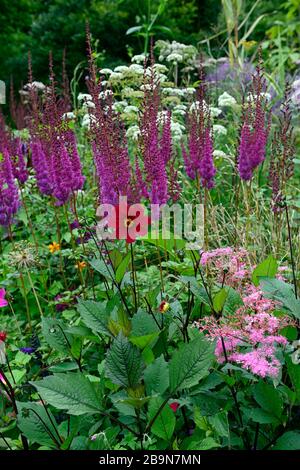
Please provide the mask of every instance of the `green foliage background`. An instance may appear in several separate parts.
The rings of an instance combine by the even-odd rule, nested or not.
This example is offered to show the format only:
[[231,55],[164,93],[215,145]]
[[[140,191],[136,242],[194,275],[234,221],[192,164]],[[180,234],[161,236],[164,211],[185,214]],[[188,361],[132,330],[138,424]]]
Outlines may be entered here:
[[[98,51],[102,53],[106,66],[113,66],[128,60],[128,54],[142,52],[144,39],[125,34],[128,29],[141,23],[143,16],[147,14],[149,0],[1,0],[0,29],[0,62],[1,78],[8,83],[11,75],[17,85],[26,81],[28,49],[32,51],[34,76],[40,81],[48,77],[48,54],[51,49],[54,56],[54,63],[58,65],[61,61],[63,49],[67,48],[67,68],[70,76],[79,62],[85,60],[85,24],[88,19]],[[222,9],[222,0],[168,0],[167,7],[159,17],[157,23],[169,29],[159,30],[155,32],[155,39],[161,38],[197,45],[198,41],[213,35],[226,27]],[[261,1],[255,9],[251,20],[263,13],[268,13],[257,29],[251,39],[264,40],[266,31],[271,28],[274,35],[275,20],[285,21],[285,16],[293,7],[296,0],[285,2],[274,0],[272,2]],[[225,53],[223,42],[225,37],[221,35],[211,45],[215,54]],[[152,14],[156,13],[160,0],[150,0]],[[253,6],[254,0],[247,0],[243,7],[245,13]]]

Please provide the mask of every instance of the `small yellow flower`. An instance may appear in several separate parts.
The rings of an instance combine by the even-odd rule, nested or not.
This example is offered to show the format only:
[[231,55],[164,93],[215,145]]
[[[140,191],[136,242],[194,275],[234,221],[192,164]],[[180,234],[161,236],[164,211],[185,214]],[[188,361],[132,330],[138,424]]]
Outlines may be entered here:
[[61,247],[60,248],[60,244],[55,242],[54,240],[48,247],[50,252],[52,253],[50,254],[53,254],[58,251],[59,251]]
[[78,270],[79,268],[79,271],[82,271],[87,265],[88,264],[84,261],[80,261],[76,262],[76,265],[75,265]]
[[170,304],[168,302],[164,301],[162,301],[159,307],[159,311],[162,313],[166,313],[169,309],[170,308]]

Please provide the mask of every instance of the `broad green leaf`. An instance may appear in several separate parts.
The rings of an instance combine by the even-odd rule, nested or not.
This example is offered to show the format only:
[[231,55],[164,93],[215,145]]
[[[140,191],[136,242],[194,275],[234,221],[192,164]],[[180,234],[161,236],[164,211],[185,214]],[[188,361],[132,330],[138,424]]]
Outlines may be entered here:
[[252,280],[255,286],[258,286],[261,277],[274,278],[276,274],[278,269],[278,265],[276,259],[271,255],[269,255],[266,259],[259,264],[253,271],[252,276]]
[[275,300],[281,303],[283,309],[297,318],[300,319],[300,300],[296,298],[294,293],[293,286],[280,280],[276,279],[261,279],[260,284],[261,288],[266,296],[271,299]]
[[142,361],[141,354],[139,350],[129,342],[127,338],[120,332],[107,354],[105,364],[106,375],[110,378],[113,383],[126,387],[133,387],[137,386],[141,378],[143,366]]
[[253,408],[245,410],[245,415],[253,421],[257,423],[264,424],[277,424],[278,426],[278,419],[273,415],[261,408],[254,408],[253,406]]
[[203,336],[200,336],[188,343],[181,346],[182,347],[174,353],[170,363],[169,373],[170,379],[170,391],[173,393],[184,388],[188,388],[198,384],[199,380],[209,373],[208,371],[212,364],[214,359],[214,344],[206,340]]
[[285,432],[282,436],[278,438],[275,444],[271,449],[274,450],[300,450],[300,432],[294,431],[287,431],[289,432]]
[[144,373],[144,381],[146,386],[147,394],[156,393],[162,395],[167,389],[169,385],[169,376],[168,363],[164,359],[163,355],[159,356],[154,362],[147,367]]
[[32,402],[17,402],[18,413],[17,418],[18,427],[30,441],[42,445],[48,446],[52,448],[59,447],[60,441],[55,425],[55,419],[50,410],[48,408],[48,415],[47,413],[42,405]]
[[78,304],[77,308],[79,312],[82,319],[86,325],[94,331],[108,335],[112,336],[111,332],[108,327],[109,319],[110,315],[106,308],[106,304],[104,303],[87,300],[78,299]]
[[131,257],[131,255],[129,251],[126,256],[123,258],[116,271],[115,277],[117,282],[120,283],[121,283],[122,280],[129,264]]
[[61,320],[42,317],[42,333],[46,341],[50,347],[60,352],[66,353],[70,352],[70,345],[72,341],[70,336],[65,332],[67,326]]
[[[168,404],[166,404],[156,419],[154,423],[151,428],[152,433],[157,436],[166,441],[170,441],[172,437],[175,428],[176,420],[175,415],[173,411]],[[148,417],[149,421],[154,417],[159,409],[163,402],[162,398],[156,397],[158,398],[152,398],[149,404],[149,408]]]
[[281,396],[277,389],[276,390],[273,386],[262,381],[259,382],[259,383],[253,386],[253,394],[254,398],[264,411],[275,417],[280,420],[282,414],[283,408],[283,401]]
[[287,355],[286,358],[287,369],[292,385],[297,397],[297,400],[300,401],[300,365],[298,364],[294,364],[292,361],[291,357]]
[[222,311],[228,295],[228,289],[225,287],[224,287],[214,296],[213,301],[213,305],[215,312],[222,312]]
[[223,314],[226,315],[230,316],[234,314],[239,307],[243,305],[243,302],[240,295],[237,291],[230,287],[228,289],[228,294],[223,307]]
[[141,349],[143,349],[152,343],[159,335],[160,331],[155,321],[150,314],[145,311],[140,309],[132,318],[132,327],[130,337],[130,341],[134,344]]
[[102,275],[109,280],[113,280],[115,277],[112,267],[107,265],[104,261],[97,258],[93,258],[95,259],[89,261],[90,265],[98,272]]
[[65,374],[58,374],[44,378],[43,380],[35,382],[30,382],[38,391],[42,397],[46,402],[59,409],[66,409],[70,414],[77,415],[81,415],[87,413],[99,413],[101,406],[99,398],[93,386],[87,378],[81,373],[67,373]]

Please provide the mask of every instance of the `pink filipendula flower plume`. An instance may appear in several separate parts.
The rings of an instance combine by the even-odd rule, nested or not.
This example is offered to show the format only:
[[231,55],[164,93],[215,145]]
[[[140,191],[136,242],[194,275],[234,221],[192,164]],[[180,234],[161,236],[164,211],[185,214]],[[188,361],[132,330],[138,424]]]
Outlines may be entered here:
[[292,320],[286,317],[278,317],[273,314],[280,302],[266,298],[260,288],[251,284],[251,276],[253,269],[249,262],[247,252],[241,249],[237,250],[229,247],[203,252],[199,262],[204,266],[209,266],[210,272],[215,274],[218,280],[224,285],[233,287],[241,294],[242,304],[236,311],[234,315],[226,316],[224,315],[220,318],[206,317],[196,322],[196,326],[210,338],[216,340],[215,354],[219,363],[229,362],[237,364],[261,377],[278,377],[281,365],[276,353],[280,348],[284,348],[287,344],[287,339],[280,334],[280,330],[289,324],[293,324]]
[[8,305],[8,303],[6,299],[5,298],[6,292],[4,288],[1,288],[0,291],[0,307],[4,307]]
[[214,185],[214,179],[216,172],[213,160],[213,142],[211,124],[211,119],[208,105],[205,100],[206,92],[205,75],[202,68],[200,74],[200,83],[196,99],[198,100],[193,104],[193,108],[188,117],[188,152],[182,144],[182,150],[183,158],[187,175],[192,179],[198,178],[204,188],[211,189]]
[[263,162],[265,158],[267,141],[270,127],[270,114],[267,110],[266,82],[262,74],[261,63],[256,67],[256,74],[253,75],[251,88],[249,97],[247,102],[243,104],[243,111],[238,154],[238,171],[241,179],[247,181],[252,178],[254,170]]

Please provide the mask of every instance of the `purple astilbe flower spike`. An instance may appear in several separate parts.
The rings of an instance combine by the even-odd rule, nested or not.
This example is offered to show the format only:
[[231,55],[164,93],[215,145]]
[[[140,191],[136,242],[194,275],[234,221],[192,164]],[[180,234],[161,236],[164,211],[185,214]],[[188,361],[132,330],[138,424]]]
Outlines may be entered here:
[[49,162],[43,148],[42,144],[40,140],[32,140],[31,145],[32,164],[35,171],[37,182],[38,187],[41,193],[47,195],[52,195],[52,182],[49,164]]
[[204,140],[203,147],[203,152],[202,157],[200,161],[199,167],[199,171],[203,187],[210,189],[214,186],[214,177],[216,173],[216,170],[214,166],[213,159],[213,145],[211,133],[209,126],[205,130]]
[[250,95],[248,103],[243,105],[243,111],[242,124],[240,134],[240,139],[238,159],[238,172],[243,180],[248,181],[252,178],[254,170],[264,161],[265,157],[267,141],[270,127],[270,113],[267,112],[267,101],[265,96],[266,82],[263,76],[260,63],[256,68],[256,73],[253,77]]
[[193,109],[188,116],[188,126],[189,130],[188,135],[188,152],[182,145],[182,150],[185,167],[187,175],[192,179],[196,179],[200,180],[204,188],[211,189],[214,185],[214,178],[216,171],[213,160],[213,144],[211,126],[211,119],[208,107],[205,101],[206,90],[205,77],[202,68],[200,71],[200,83],[197,95],[197,100]]
[[166,203],[168,199],[168,183],[166,165],[171,156],[172,147],[170,129],[170,116],[166,119],[161,139],[159,135],[159,127],[158,116],[160,104],[160,90],[159,83],[156,78],[152,60],[151,71],[149,80],[147,80],[145,73],[144,82],[144,89],[143,112],[141,116],[140,125],[141,136],[140,141],[140,148],[142,156],[145,179],[151,203],[160,204]]
[[170,110],[168,111],[166,116],[164,120],[161,138],[160,139],[160,151],[163,159],[166,164],[170,161],[172,154],[172,145],[171,124],[171,119],[172,119]]
[[0,162],[0,225],[9,226],[13,221],[14,216],[17,212],[20,205],[20,201],[17,187],[16,187],[13,175],[11,162],[9,156],[7,149],[2,149],[2,159]]
[[14,177],[19,181],[19,183],[23,184],[27,181],[28,177],[28,173],[26,163],[24,158],[27,151],[26,145],[24,145],[20,139],[18,138],[12,140],[10,148],[11,159],[12,163],[12,169]]
[[92,143],[92,147],[95,165],[98,178],[99,195],[101,203],[109,203],[117,205],[121,196],[127,196],[129,202],[132,202],[131,186],[131,170],[125,129],[118,114],[113,109],[113,102],[112,93],[100,94],[102,86],[100,81],[97,80],[95,66],[90,41],[90,34],[87,30],[87,39],[89,63],[89,79],[87,84],[94,103],[95,107],[89,109],[91,116],[90,136]]
[[53,190],[52,195],[57,199],[56,204],[61,205],[65,204],[68,200],[72,192],[73,175],[72,168],[71,160],[67,150],[64,145],[61,141],[57,141],[56,145],[53,146],[52,151],[52,172]]
[[66,145],[69,153],[71,162],[72,170],[72,181],[71,188],[73,191],[82,190],[85,180],[85,178],[82,173],[82,168],[80,159],[77,148],[76,142],[76,138],[74,133],[70,128],[65,134]]

